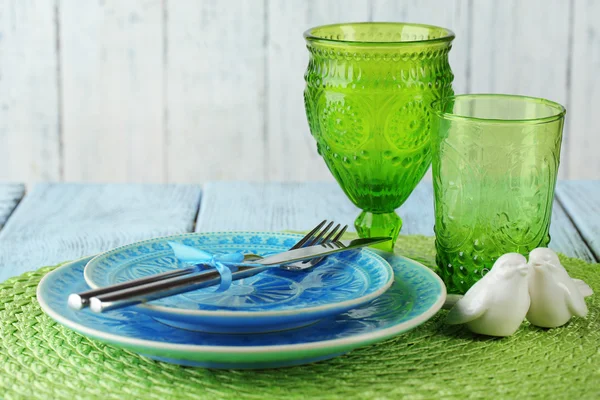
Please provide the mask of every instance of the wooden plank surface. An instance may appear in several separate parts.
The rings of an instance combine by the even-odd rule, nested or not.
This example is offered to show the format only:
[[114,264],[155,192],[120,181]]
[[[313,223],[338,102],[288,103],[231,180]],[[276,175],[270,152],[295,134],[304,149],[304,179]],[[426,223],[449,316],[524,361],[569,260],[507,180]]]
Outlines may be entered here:
[[196,226],[196,231],[219,231],[240,230],[261,231],[308,230],[324,219],[333,219],[342,224],[352,225],[359,211],[345,196],[339,187],[334,183],[258,183],[236,182],[210,182],[203,186],[203,198]]
[[600,261],[600,181],[564,181],[559,184],[557,188],[557,195],[559,200],[577,228],[583,239],[598,260]]
[[[204,186],[202,203],[196,226],[196,231],[239,230],[307,230],[322,220],[328,218],[350,226],[350,231],[354,231],[353,222],[360,211],[348,200],[336,183],[287,183],[283,184],[271,183],[212,182]],[[404,222],[401,233],[433,236],[434,215],[433,204],[433,190],[430,182],[421,182],[404,205],[397,210]],[[595,261],[594,257],[559,203],[555,202],[553,210],[550,247],[569,256],[581,258],[589,262]],[[600,220],[596,224],[600,228]]]
[[242,0],[233,2],[216,0],[166,1],[166,106],[168,110],[166,148],[169,181],[194,183],[214,179],[264,179],[268,159],[265,153],[265,37],[265,1]]
[[0,281],[27,271],[107,250],[125,244],[152,237],[192,231],[200,199],[200,187],[188,185],[117,185],[42,184],[35,187],[23,200],[0,233]]
[[64,176],[67,181],[107,182],[165,182],[165,171],[163,125],[163,57],[162,0],[144,0],[95,2],[74,0],[60,1],[61,80],[62,84],[64,145]]
[[[336,183],[279,183],[211,182],[203,187],[203,200],[196,225],[196,231],[241,230],[271,231],[294,230],[308,230],[324,219],[334,220],[339,223],[349,225],[349,231],[354,231],[354,221],[361,211],[351,203]],[[431,183],[425,182],[417,187],[410,198],[397,212],[405,222],[402,230],[402,234],[414,234],[433,235],[433,208]]]
[[598,22],[600,15],[600,1],[582,1],[572,1],[574,9],[573,16],[571,67],[570,72],[571,91],[570,100],[567,106],[567,131],[563,141],[567,154],[562,164],[562,168],[567,170],[569,179],[600,179],[600,158],[597,150],[600,146],[600,128],[597,117],[600,106],[600,79],[598,78],[600,70],[600,26]]
[[[597,262],[598,260],[582,237],[580,233],[558,199],[555,199],[553,206],[553,211],[550,229],[551,242],[549,247],[571,257],[579,258],[589,262]],[[562,187],[560,181],[558,187]]]
[[23,184],[0,184],[0,231],[8,219],[23,196],[25,191],[25,188]]
[[55,25],[55,2],[43,0],[32,1],[14,0],[0,1],[0,181],[22,181],[57,180],[61,178],[59,114],[59,89],[57,75],[57,39]]
[[[42,184],[35,187],[24,199],[0,232],[0,281],[28,270],[95,253],[142,239],[192,230],[200,201],[200,187],[188,185],[117,185]],[[240,230],[307,230],[321,220],[327,218],[346,224],[353,230],[353,221],[360,211],[347,199],[336,183],[294,183],[278,184],[270,183],[214,182],[206,185],[195,231]],[[560,201],[555,203],[551,231],[551,247],[563,253],[589,261],[597,260],[600,253],[599,243],[600,221],[597,200],[600,196],[600,182],[559,182],[557,190]],[[433,235],[433,204],[431,183],[423,182],[415,190],[410,198],[397,212],[405,221],[402,234]],[[23,185],[1,185],[0,204],[9,203],[8,209],[13,207],[23,190]]]

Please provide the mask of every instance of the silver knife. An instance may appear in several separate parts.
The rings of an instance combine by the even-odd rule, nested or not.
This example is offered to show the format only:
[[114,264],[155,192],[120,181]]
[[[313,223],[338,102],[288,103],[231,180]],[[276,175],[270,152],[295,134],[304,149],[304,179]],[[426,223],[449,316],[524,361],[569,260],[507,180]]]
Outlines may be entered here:
[[324,257],[336,253],[356,249],[391,240],[389,237],[376,237],[374,238],[362,238],[333,242],[300,248],[283,252],[254,261],[253,263],[264,265],[274,265],[292,263],[311,259],[319,257]]
[[[192,275],[180,276],[99,295],[90,299],[90,309],[94,312],[102,312],[130,306],[203,288],[220,284],[220,274],[215,270]],[[378,237],[374,238],[364,238],[334,242],[295,249],[270,256],[252,262],[263,266],[240,266],[232,275],[232,280],[240,280],[255,275],[268,269],[272,265],[278,265],[322,257],[341,252],[356,249],[391,240],[389,237]]]

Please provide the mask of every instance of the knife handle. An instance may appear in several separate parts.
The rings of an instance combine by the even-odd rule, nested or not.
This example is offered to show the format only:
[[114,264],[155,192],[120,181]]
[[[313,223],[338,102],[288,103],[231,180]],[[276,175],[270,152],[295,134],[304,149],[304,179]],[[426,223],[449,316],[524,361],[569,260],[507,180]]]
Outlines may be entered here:
[[[69,307],[75,310],[80,310],[89,306],[91,297],[97,297],[101,295],[135,287],[172,278],[191,274],[200,271],[202,267],[207,267],[203,264],[198,264],[193,266],[183,268],[179,268],[153,275],[151,275],[117,284],[107,286],[89,290],[84,292],[70,294],[68,298],[68,303]],[[244,257],[244,262],[252,262],[263,258],[255,254],[246,254]]]
[[68,296],[68,304],[70,308],[77,310],[85,308],[89,305],[91,298],[106,294],[112,292],[119,291],[130,288],[151,283],[185,275],[198,271],[198,266],[191,266],[193,267],[180,268],[158,274],[152,275],[137,279],[127,281],[122,283],[94,289],[79,293],[73,293]]
[[[98,313],[144,303],[166,297],[220,284],[220,274],[212,269],[211,271],[190,275],[176,277],[137,286],[92,297],[89,302],[90,309],[94,312]],[[270,267],[256,267],[240,266],[236,272],[232,273],[232,280],[238,280],[255,275],[268,269]]]

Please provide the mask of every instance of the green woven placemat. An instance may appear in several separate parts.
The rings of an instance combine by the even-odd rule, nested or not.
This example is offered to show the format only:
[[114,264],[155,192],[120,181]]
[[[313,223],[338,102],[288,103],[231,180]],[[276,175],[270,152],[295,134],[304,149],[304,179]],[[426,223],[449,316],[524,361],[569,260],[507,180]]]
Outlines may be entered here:
[[[0,283],[0,396],[5,399],[31,398],[68,399],[82,398],[121,399],[125,398],[156,399],[256,399],[366,398],[370,399],[501,398],[554,398],[587,399],[600,398],[600,302],[598,295],[587,298],[590,313],[586,319],[574,319],[564,327],[550,330],[535,328],[526,323],[510,338],[492,339],[474,336],[461,327],[443,324],[444,311],[417,329],[382,343],[363,348],[332,360],[298,367],[258,371],[231,371],[181,367],[154,361],[86,338],[64,328],[42,313],[35,298],[36,287],[42,276],[54,268],[48,267]],[[433,260],[433,242],[430,237],[405,236],[398,239],[397,252],[428,263]],[[562,261],[573,277],[584,279],[596,292],[600,294],[600,266],[588,264],[580,260],[562,257]]]

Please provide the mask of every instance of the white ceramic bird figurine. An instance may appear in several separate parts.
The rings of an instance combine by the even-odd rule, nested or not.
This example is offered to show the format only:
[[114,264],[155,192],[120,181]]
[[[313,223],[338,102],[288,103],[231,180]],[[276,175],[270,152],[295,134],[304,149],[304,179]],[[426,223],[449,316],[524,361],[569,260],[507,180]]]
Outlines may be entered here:
[[529,254],[529,264],[531,268],[529,279],[529,290],[531,301],[530,309],[526,317],[531,324],[541,327],[550,328],[561,326],[565,324],[574,316],[585,317],[589,311],[583,297],[593,294],[592,289],[582,281],[572,279],[564,268],[555,252],[547,248],[536,248]]
[[519,328],[524,319],[530,304],[527,275],[529,267],[524,256],[516,253],[509,253],[501,256],[494,264],[492,268],[485,276],[469,289],[463,298],[458,301],[448,314],[446,322],[450,324],[465,324],[472,332],[493,336],[510,336]]

